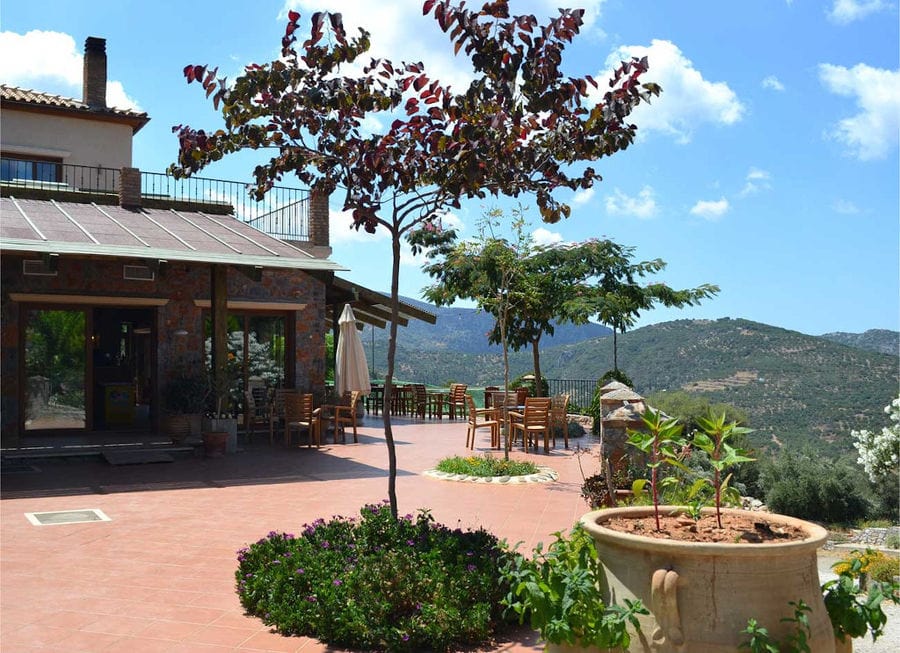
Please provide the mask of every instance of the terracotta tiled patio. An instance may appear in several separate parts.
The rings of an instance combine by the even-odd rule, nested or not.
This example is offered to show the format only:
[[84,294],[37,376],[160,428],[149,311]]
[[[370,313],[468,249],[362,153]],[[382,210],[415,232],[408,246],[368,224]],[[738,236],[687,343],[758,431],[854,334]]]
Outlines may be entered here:
[[[273,530],[296,532],[304,522],[333,515],[355,515],[363,504],[387,497],[387,456],[380,417],[365,419],[358,444],[325,444],[321,449],[270,447],[265,434],[236,454],[213,460],[189,456],[170,463],[114,466],[100,460],[39,461],[35,472],[6,473],[2,479],[2,526],[0,540],[0,647],[4,652],[55,651],[127,652],[332,651],[312,639],[275,635],[257,619],[244,616],[233,587],[236,550]],[[428,507],[438,521],[453,526],[484,527],[513,543],[521,541],[528,550],[538,541],[549,542],[554,531],[567,530],[587,508],[580,495],[581,476],[575,455],[559,447],[547,455],[530,453],[528,457],[559,472],[559,480],[551,484],[503,485],[440,481],[421,474],[443,456],[464,453],[465,422],[394,420],[398,462],[397,492],[401,514]],[[112,521],[44,526],[31,525],[24,513],[99,508]],[[541,651],[533,634],[525,628],[492,650]],[[488,450],[489,434],[480,432],[476,452]],[[583,459],[587,473],[592,473],[597,460]],[[581,444],[594,442],[586,435]]]

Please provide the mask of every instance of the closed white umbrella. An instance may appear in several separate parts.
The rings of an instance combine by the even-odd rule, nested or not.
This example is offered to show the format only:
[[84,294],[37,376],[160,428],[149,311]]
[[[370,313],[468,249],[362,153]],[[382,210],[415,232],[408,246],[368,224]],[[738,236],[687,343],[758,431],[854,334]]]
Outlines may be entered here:
[[366,395],[371,391],[367,358],[356,325],[356,321],[351,306],[346,304],[339,319],[339,338],[336,351],[335,388],[339,396],[351,391],[359,391]]

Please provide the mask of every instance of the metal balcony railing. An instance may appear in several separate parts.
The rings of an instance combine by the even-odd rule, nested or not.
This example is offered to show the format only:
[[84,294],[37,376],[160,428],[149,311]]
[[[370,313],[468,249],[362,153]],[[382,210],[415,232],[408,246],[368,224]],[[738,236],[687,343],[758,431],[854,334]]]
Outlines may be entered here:
[[[309,192],[305,190],[275,186],[267,193],[263,200],[257,201],[249,195],[250,185],[240,182],[198,177],[176,179],[169,174],[141,172],[141,190],[142,204],[148,208],[170,208],[232,215],[270,235],[284,240],[309,241]],[[118,169],[68,164],[45,160],[29,160],[3,156],[0,160],[0,187],[3,195],[113,204],[118,203],[121,173]]]

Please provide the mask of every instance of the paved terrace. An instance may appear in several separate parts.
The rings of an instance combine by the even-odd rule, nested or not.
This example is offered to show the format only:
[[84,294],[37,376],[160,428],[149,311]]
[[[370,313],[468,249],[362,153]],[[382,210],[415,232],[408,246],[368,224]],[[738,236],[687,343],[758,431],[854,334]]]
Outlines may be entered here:
[[[244,616],[233,586],[237,549],[273,531],[299,532],[301,524],[332,515],[357,515],[361,505],[387,497],[387,456],[380,416],[364,419],[358,443],[327,444],[320,449],[269,447],[267,432],[236,454],[213,460],[187,457],[168,463],[113,466],[102,460],[69,459],[34,463],[40,471],[3,474],[0,507],[0,650],[12,652],[54,651],[203,653],[245,651],[313,652],[333,650],[311,639],[275,635],[257,619]],[[530,458],[559,472],[559,481],[548,484],[512,485],[462,483],[437,480],[422,475],[442,457],[465,453],[465,422],[396,419],[394,425],[398,462],[397,492],[401,514],[428,507],[438,521],[453,527],[484,527],[512,543],[523,541],[528,551],[537,541],[549,542],[554,531],[567,530],[588,509],[580,495],[581,474],[571,450],[557,448],[548,455],[529,453]],[[112,521],[34,527],[24,513],[93,508],[101,509]],[[525,628],[490,651],[541,651],[535,635]],[[488,450],[489,434],[479,431],[475,454]],[[593,473],[596,462],[584,457],[587,473]]]

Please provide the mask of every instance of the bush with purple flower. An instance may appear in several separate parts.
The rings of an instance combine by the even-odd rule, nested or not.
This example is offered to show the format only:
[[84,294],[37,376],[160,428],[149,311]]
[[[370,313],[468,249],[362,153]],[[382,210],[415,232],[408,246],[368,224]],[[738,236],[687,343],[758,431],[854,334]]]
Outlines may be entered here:
[[428,510],[394,520],[387,503],[364,505],[358,518],[335,517],[303,525],[300,536],[276,532],[238,551],[237,590],[244,609],[286,635],[307,635],[341,648],[398,651],[446,651],[487,644],[504,623],[502,599],[510,589],[500,572],[514,557],[507,547],[488,531],[452,529],[435,522]]

